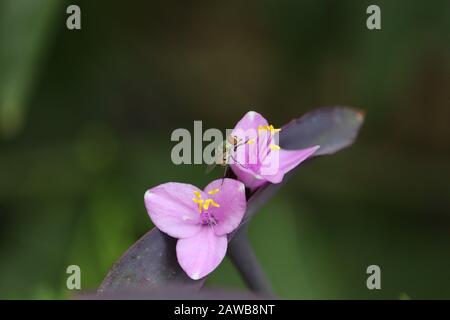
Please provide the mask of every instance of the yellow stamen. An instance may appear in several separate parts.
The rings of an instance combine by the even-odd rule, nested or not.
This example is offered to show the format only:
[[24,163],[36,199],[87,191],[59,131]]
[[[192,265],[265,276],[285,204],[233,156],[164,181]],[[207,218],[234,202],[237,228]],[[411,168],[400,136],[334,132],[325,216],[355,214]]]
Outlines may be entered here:
[[203,207],[205,210],[208,210],[209,206],[211,202],[210,199],[207,199],[204,204]]
[[254,139],[249,139],[247,142],[247,144],[251,145],[252,144],[255,142]]
[[204,204],[203,207],[206,210],[208,210],[209,206],[211,205],[215,207],[220,207],[219,204],[218,204],[212,199],[207,199]]
[[202,205],[204,201],[205,200],[193,198],[193,200],[192,198],[193,202],[198,204],[198,207],[199,213],[202,213]]
[[273,125],[268,125],[262,126],[264,125],[260,125],[259,127],[258,125],[258,131],[262,131],[263,130],[272,132],[270,133],[272,134],[277,133],[282,130],[279,128],[274,128]]
[[277,128],[279,129],[273,127],[273,125],[271,125],[269,126],[269,130],[270,130],[272,134],[281,131],[281,128]]
[[[215,207],[220,207],[218,203],[217,203],[212,199],[204,199],[206,200],[201,199],[201,193],[197,191],[194,191],[194,193],[196,197],[192,198],[192,200],[193,202],[198,204],[198,207],[199,213],[202,213],[202,210],[208,210],[210,206],[211,205]],[[215,194],[215,193],[219,192],[219,189],[214,189],[208,192],[210,194]]]
[[270,146],[271,151],[272,150],[280,150],[281,149],[280,146],[272,144]]
[[266,127],[267,126],[259,125],[258,128],[258,130],[266,130],[265,126]]
[[214,189],[208,192],[208,194],[211,194],[212,195],[220,191],[219,190],[217,187],[216,189]]
[[208,199],[211,200],[211,204],[215,207],[220,207],[220,205],[213,200],[212,199]]
[[195,194],[197,198],[201,198],[201,193],[198,191],[194,191],[194,195]]

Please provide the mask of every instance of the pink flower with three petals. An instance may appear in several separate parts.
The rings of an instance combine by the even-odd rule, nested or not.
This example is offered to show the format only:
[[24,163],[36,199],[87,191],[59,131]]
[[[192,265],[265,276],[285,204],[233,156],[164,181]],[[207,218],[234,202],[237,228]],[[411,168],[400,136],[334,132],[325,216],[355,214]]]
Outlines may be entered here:
[[238,227],[244,215],[246,208],[245,186],[242,182],[231,179],[220,179],[212,182],[203,190],[189,184],[169,182],[150,189],[145,194],[144,199],[146,208],[151,219],[157,228],[168,235],[178,239],[176,247],[177,260],[184,271],[194,280],[202,278],[214,270],[223,259],[226,253],[228,242],[227,235]]
[[308,148],[297,150],[286,150],[281,148],[278,144],[278,133],[283,129],[276,129],[260,114],[251,110],[240,120],[232,131],[231,135],[237,139],[238,144],[229,163],[231,168],[239,180],[243,182],[249,189],[253,190],[267,183],[280,183],[286,173],[293,169],[313,154],[320,146],[312,146]]

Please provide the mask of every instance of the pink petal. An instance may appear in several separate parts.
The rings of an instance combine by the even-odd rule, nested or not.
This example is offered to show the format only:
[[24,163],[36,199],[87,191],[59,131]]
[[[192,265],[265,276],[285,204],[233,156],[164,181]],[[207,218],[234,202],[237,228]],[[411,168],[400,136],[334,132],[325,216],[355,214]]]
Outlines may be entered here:
[[239,165],[231,165],[231,170],[235,173],[239,180],[243,182],[248,189],[253,190],[259,187],[265,183],[267,182],[266,179],[261,176],[253,171],[244,169]]
[[248,144],[238,147],[235,156],[237,163],[233,163],[233,159],[231,159],[231,168],[238,178],[250,189],[254,189],[267,182],[261,176],[256,173],[258,167],[257,163],[260,157],[260,153],[261,149],[259,145],[261,140],[258,137],[258,130],[259,126],[267,126],[268,124],[267,120],[260,114],[254,111],[249,111],[236,125],[232,133],[233,136],[237,136],[243,143],[249,139],[255,140],[253,144]]
[[239,129],[245,131],[249,130],[250,129],[257,130],[260,125],[264,126],[268,125],[268,123],[266,119],[260,114],[254,111],[248,111],[244,116],[236,125],[234,129],[234,130]]
[[155,226],[163,232],[175,238],[184,238],[193,236],[200,231],[201,227],[200,215],[198,211],[198,205],[191,200],[195,197],[194,191],[200,192],[203,198],[205,198],[204,192],[192,185],[181,183],[165,183],[149,190],[145,194],[144,199],[146,208],[151,219]]
[[278,151],[271,151],[274,152],[279,152],[279,166],[278,173],[273,175],[262,175],[266,180],[272,183],[280,183],[286,173],[293,169],[313,154],[320,147],[318,146],[308,148],[299,150],[286,150],[282,149]]
[[[204,190],[207,195],[207,197],[213,199],[220,207],[211,206],[209,211],[214,217],[218,223],[214,227],[215,234],[219,236],[228,234],[238,227],[244,215],[246,208],[245,186],[241,181],[225,178],[227,179],[219,179],[210,183]],[[213,190],[220,190],[212,195],[207,193]]]
[[190,278],[197,280],[204,277],[214,270],[218,266],[225,256],[227,248],[227,235],[217,236],[211,227],[207,226],[203,226],[200,231],[192,237],[178,240],[176,247],[177,258],[180,265]]
[[[246,113],[242,119],[237,123],[231,134],[231,136],[238,138],[238,146],[234,154],[233,158],[229,159],[232,163],[235,162],[249,168],[257,164],[258,156],[258,142],[259,140],[258,135],[259,131],[258,130],[259,126],[267,126],[268,124],[267,120],[261,115],[253,111],[249,111],[251,112]],[[250,140],[254,141],[252,144],[245,144]]]

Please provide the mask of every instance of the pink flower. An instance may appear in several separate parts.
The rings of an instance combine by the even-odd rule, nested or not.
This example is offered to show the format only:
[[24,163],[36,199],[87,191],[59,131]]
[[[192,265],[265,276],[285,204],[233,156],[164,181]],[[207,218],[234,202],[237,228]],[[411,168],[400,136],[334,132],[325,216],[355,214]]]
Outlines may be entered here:
[[238,227],[244,215],[246,208],[245,187],[242,182],[232,179],[219,179],[210,183],[203,191],[192,185],[172,182],[163,184],[148,190],[144,195],[145,206],[152,221],[158,229],[172,237],[177,238],[176,253],[179,264],[189,277],[195,280],[202,278],[211,272],[218,266],[225,256],[228,242],[227,235]]
[[253,190],[266,183],[280,183],[286,173],[293,169],[310,156],[320,147],[314,146],[305,149],[297,150],[284,150],[278,144],[278,134],[282,129],[273,128],[263,116],[256,112],[250,111],[239,121],[231,133],[232,137],[236,137],[237,144],[230,163],[231,168],[238,178],[249,188]]

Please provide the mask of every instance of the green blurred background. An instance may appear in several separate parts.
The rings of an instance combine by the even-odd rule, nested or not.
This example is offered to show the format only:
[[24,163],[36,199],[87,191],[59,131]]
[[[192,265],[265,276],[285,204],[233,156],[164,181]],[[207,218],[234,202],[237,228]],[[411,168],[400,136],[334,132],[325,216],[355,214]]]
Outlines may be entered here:
[[[367,119],[356,145],[338,154],[307,163],[253,219],[249,230],[253,246],[278,295],[284,298],[413,298],[450,298],[450,1],[261,0],[247,1],[128,1],[0,0],[0,298],[68,298],[73,294],[66,289],[66,266],[77,263],[82,269],[82,289],[96,289],[114,261],[152,226],[142,202],[145,190],[162,182],[179,181],[203,186],[223,172],[204,175],[205,165],[174,166],[170,161],[171,132],[178,127],[193,130],[193,120],[203,120],[203,128],[231,128],[248,109],[260,112],[279,126],[313,108],[328,105],[351,105],[367,111]],[[227,258],[206,282],[209,287],[246,288]],[[366,27],[366,7],[372,3],[382,6],[382,31],[369,31]],[[373,263],[382,267],[382,290],[369,291],[366,287],[366,268]],[[82,30],[70,32],[66,27],[66,7],[78,3],[82,13]]]

